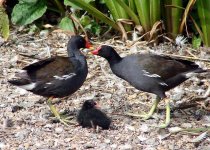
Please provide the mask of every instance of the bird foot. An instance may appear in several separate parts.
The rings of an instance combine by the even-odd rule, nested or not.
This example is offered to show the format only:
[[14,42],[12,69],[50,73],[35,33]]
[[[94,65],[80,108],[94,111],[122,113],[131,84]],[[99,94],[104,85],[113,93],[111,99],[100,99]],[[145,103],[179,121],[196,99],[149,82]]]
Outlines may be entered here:
[[169,127],[167,126],[171,123],[169,121],[168,123],[164,123],[157,126],[159,128],[164,128]]
[[144,112],[141,114],[136,114],[127,112],[124,114],[132,117],[142,118],[140,119],[145,120],[152,118],[151,117],[153,116],[150,114],[148,114]]
[[71,125],[69,124],[76,125],[77,123],[77,122],[73,120],[72,121],[73,117],[71,116],[69,116],[60,114],[57,116],[53,117],[53,118],[67,126]]

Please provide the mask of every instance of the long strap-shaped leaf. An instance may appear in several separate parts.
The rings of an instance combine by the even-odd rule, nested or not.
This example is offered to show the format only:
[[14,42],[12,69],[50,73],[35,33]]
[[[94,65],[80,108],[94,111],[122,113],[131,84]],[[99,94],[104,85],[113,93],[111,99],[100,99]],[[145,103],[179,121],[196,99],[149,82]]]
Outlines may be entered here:
[[98,10],[89,4],[87,3],[83,0],[67,0],[71,2],[75,5],[85,10],[91,14],[95,17],[104,22],[108,24],[114,28],[115,29],[120,31],[120,29],[116,23],[108,17]]
[[210,1],[208,0],[197,0],[197,1],[198,15],[200,19],[201,26],[203,34],[203,40],[205,41],[203,41],[206,46],[210,46]]
[[134,10],[132,10],[121,0],[115,0],[119,3],[117,4],[120,4],[123,9],[124,7],[124,11],[127,12],[127,13],[132,19],[135,23],[137,25],[141,24],[140,23],[138,17],[136,15],[133,11]]
[[197,0],[189,0],[189,1],[183,15],[179,30],[180,33],[183,33],[184,25],[186,24],[186,20],[191,9],[194,5],[196,1]]
[[150,18],[150,6],[149,8],[150,1],[148,0],[134,0],[134,1],[136,5],[137,10],[139,17],[139,21],[140,19],[141,24],[143,27],[145,31],[146,32],[150,30],[151,29]]

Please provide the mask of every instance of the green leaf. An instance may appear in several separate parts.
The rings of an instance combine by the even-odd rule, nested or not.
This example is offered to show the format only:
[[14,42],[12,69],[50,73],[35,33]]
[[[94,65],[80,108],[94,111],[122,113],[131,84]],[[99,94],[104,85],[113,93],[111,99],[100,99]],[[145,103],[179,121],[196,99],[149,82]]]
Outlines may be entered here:
[[76,5],[72,2],[71,2],[68,0],[64,0],[64,5],[73,7],[74,8],[80,10],[82,10],[82,8]]
[[6,41],[7,40],[9,36],[9,23],[8,16],[5,11],[5,10],[1,5],[0,8],[0,33],[3,37]]
[[205,41],[203,41],[206,46],[210,47],[210,1],[208,0],[198,0],[196,1],[198,12],[198,14],[200,21],[203,34],[203,40]]
[[88,16],[82,16],[80,20],[80,23],[84,26],[86,26],[91,23],[91,18]]
[[101,31],[101,29],[99,25],[97,24],[93,24],[92,28],[92,32],[98,36],[99,36],[99,35]]
[[[68,0],[64,0],[64,5],[73,7],[73,8],[77,9],[82,10],[82,8],[76,5],[72,2],[71,2]],[[94,1],[96,0],[84,0],[85,3],[89,3]]]
[[179,29],[181,21],[180,18],[181,18],[183,14],[183,10],[178,7],[182,7],[183,5],[183,1],[177,0],[172,0],[172,5],[176,6],[178,8],[171,8],[171,19],[169,23],[171,25],[172,29],[172,34],[175,36],[177,36],[179,32]]
[[19,3],[15,5],[15,6],[12,13],[12,22],[15,24],[22,25],[26,25],[31,23],[35,20],[39,18],[46,12],[47,8],[46,4],[46,0],[19,0]]
[[201,41],[202,41],[200,37],[197,38],[196,36],[193,36],[192,42],[192,46],[194,49],[198,49],[201,45]]
[[82,8],[91,14],[95,17],[108,24],[114,28],[115,29],[119,31],[120,31],[120,29],[118,25],[116,23],[97,9],[90,5],[90,4],[84,2],[86,1],[82,0],[66,0],[73,3],[75,4],[73,5],[76,5]]
[[124,9],[125,13],[126,11],[127,13],[132,19],[135,23],[137,25],[141,24],[140,23],[138,17],[133,10],[126,5],[126,3],[121,0],[115,0],[117,1],[119,5],[122,5],[120,6]]
[[146,32],[150,31],[151,27],[150,16],[150,1],[148,0],[134,0],[134,1],[136,5],[137,10],[140,22],[143,27],[145,31]]
[[74,28],[72,20],[67,17],[64,17],[59,24],[59,27],[64,30],[73,31],[74,33]]

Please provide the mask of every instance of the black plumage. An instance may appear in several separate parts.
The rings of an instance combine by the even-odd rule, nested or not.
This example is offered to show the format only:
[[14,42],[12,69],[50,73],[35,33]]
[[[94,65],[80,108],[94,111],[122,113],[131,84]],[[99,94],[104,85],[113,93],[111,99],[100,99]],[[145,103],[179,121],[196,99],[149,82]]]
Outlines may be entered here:
[[80,36],[73,36],[69,41],[67,48],[68,54],[69,57],[64,57],[58,56],[39,61],[23,68],[23,72],[16,75],[17,79],[13,79],[8,81],[10,83],[14,85],[18,86],[34,93],[35,94],[47,97],[64,97],[69,95],[73,93],[79,89],[85,81],[88,71],[86,59],[84,55],[80,52],[80,48],[85,48],[86,41]]
[[201,73],[206,71],[201,68],[193,62],[185,60],[163,56],[151,54],[136,54],[127,56],[122,58],[113,48],[109,46],[104,45],[91,52],[95,55],[98,55],[105,58],[108,62],[113,73],[119,77],[125,80],[137,89],[143,91],[155,94],[159,97],[154,104],[148,115],[142,115],[146,119],[150,118],[154,112],[157,105],[160,99],[166,98],[165,92],[177,86],[192,76],[197,73]]
[[97,103],[95,101],[91,100],[86,100],[88,101],[85,101],[82,107],[77,116],[77,122],[83,127],[87,127],[92,128],[90,127],[96,128],[97,125],[103,129],[109,129],[110,123],[111,125],[111,120],[107,115],[97,108]]
[[80,51],[81,48],[89,48],[90,46],[88,42],[84,38],[80,36],[72,36],[69,41],[67,47],[68,57],[55,56],[55,57],[45,59],[29,65],[23,68],[21,73],[16,74],[16,78],[9,80],[8,82],[14,85],[27,90],[35,94],[51,98],[58,97],[64,97],[72,94],[78,90],[83,84],[87,76],[88,70],[86,59],[84,55]]

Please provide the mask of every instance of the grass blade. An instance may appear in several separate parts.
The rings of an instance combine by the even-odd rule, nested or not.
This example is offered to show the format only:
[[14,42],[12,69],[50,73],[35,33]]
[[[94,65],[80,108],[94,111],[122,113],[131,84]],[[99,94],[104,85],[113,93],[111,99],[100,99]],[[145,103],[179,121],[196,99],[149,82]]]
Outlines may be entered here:
[[122,7],[124,12],[128,12],[127,13],[135,23],[137,25],[141,24],[140,23],[138,17],[133,11],[133,10],[128,7],[122,0],[116,0],[121,7]]
[[108,24],[114,28],[115,29],[120,31],[120,29],[118,25],[112,20],[101,12],[89,4],[87,3],[83,0],[67,0],[69,1],[75,5],[79,7],[80,7],[88,12],[98,19]]
[[155,22],[156,22],[160,20],[160,13],[161,15],[160,6],[160,0],[150,0],[150,21],[152,26]]
[[172,24],[171,22],[172,26],[172,33],[173,37],[176,37],[179,33],[179,27],[181,22],[180,21],[181,16],[183,12],[183,10],[177,7],[182,7],[182,4],[183,2],[179,0],[172,0],[172,5],[176,6],[177,8],[172,7],[171,10],[171,14],[172,20],[171,18]]
[[150,1],[148,0],[134,0],[134,1],[136,5],[137,10],[140,22],[141,22],[141,24],[143,27],[145,31],[146,32],[147,32],[151,29],[150,18],[150,10],[149,5]]
[[184,28],[184,25],[186,25],[186,20],[190,11],[194,5],[196,1],[197,0],[189,0],[189,1],[183,15],[179,30],[179,33],[182,33]]
[[203,40],[205,41],[203,41],[206,46],[210,46],[210,1],[208,0],[197,0],[198,15],[200,20],[202,30],[203,34]]

